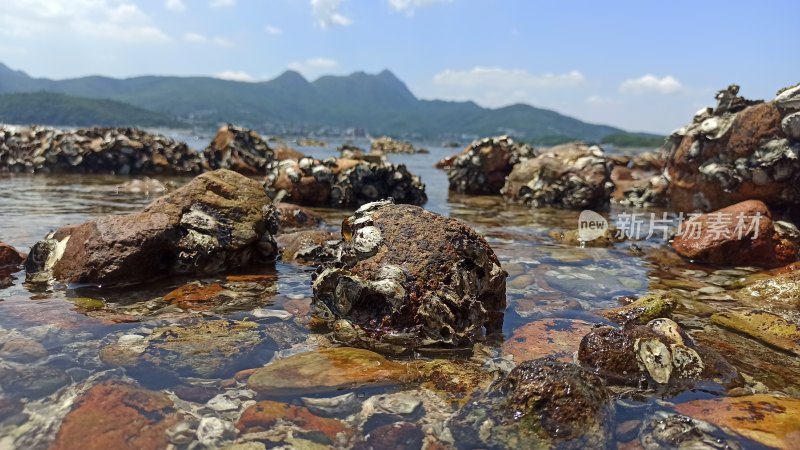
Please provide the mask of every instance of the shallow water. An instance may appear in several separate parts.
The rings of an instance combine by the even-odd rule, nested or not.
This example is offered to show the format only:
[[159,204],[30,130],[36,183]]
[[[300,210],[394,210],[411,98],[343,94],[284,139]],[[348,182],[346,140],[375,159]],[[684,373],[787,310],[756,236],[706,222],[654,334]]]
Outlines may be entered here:
[[[160,386],[159,375],[124,374],[100,361],[97,353],[123,333],[144,334],[156,327],[198,318],[252,319],[265,329],[284,328],[269,350],[281,356],[326,345],[324,339],[310,338],[306,319],[295,308],[311,298],[310,278],[314,268],[277,262],[273,267],[246,270],[237,275],[258,275],[250,278],[213,277],[199,280],[168,280],[150,286],[111,291],[54,286],[44,290],[26,285],[22,272],[14,275],[13,285],[0,291],[0,337],[16,336],[40,343],[44,351],[21,362],[0,359],[0,385],[4,386],[2,398],[19,399],[22,406],[12,413],[0,415],[0,448],[48,448],[75,394],[100,379],[131,376],[148,387],[172,392]],[[427,185],[427,209],[467,222],[486,238],[508,272],[508,305],[503,332],[508,340],[520,326],[542,318],[567,318],[606,323],[592,312],[620,305],[620,299],[639,296],[655,289],[671,289],[685,299],[674,315],[688,332],[722,336],[721,331],[708,322],[706,313],[698,313],[699,304],[722,311],[735,305],[726,291],[739,287],[754,268],[730,270],[692,264],[675,256],[664,241],[656,238],[619,243],[609,248],[583,248],[554,239],[550,233],[577,229],[578,212],[547,209],[533,210],[523,206],[506,204],[498,197],[466,197],[448,193],[446,174],[433,168],[434,161],[456,150],[429,146],[430,154],[390,155],[390,161],[404,164]],[[129,179],[115,176],[14,176],[0,176],[0,240],[25,251],[51,230],[70,223],[79,223],[100,215],[137,211],[156,196],[122,191],[116,187]],[[228,290],[259,293],[216,309],[186,312],[161,300],[173,290],[194,281],[204,286],[222,283]],[[768,362],[761,367],[739,366],[773,392],[800,394],[797,364],[777,369],[785,354],[742,337],[750,347],[740,351],[750,354],[755,347]],[[640,419],[657,409],[669,409],[670,404],[649,396],[618,405],[617,423]],[[223,394],[232,386],[213,378],[198,381],[197,376],[187,376],[180,382],[201,384]],[[718,395],[718,389],[690,391],[664,400],[678,402]],[[332,229],[339,230],[337,225],[350,212],[320,209]],[[301,148],[307,153],[320,158],[336,155],[332,145],[327,148]],[[243,368],[262,366],[266,361],[256,358],[237,363]],[[359,390],[360,399],[393,389]],[[25,368],[43,369],[27,379],[19,375]],[[488,352],[500,357],[499,343],[490,341]],[[430,421],[447,419],[428,410]],[[612,217],[624,210],[614,206],[606,215]],[[187,179],[162,179],[179,185]],[[754,445],[733,435],[734,440]],[[201,415],[216,414],[205,409]]]

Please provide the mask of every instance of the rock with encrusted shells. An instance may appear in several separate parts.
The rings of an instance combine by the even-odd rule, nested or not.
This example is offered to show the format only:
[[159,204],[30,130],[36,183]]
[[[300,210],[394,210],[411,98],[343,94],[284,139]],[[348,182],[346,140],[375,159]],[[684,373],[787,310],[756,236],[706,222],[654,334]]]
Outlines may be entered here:
[[535,155],[533,147],[523,143],[518,143],[508,136],[499,136],[480,139],[472,142],[463,152],[440,161],[437,167],[446,169],[448,173],[449,189],[456,192],[470,194],[498,194],[505,181],[505,177],[509,175],[516,164]]
[[537,207],[551,207],[569,209],[602,208],[608,204],[614,187],[611,177],[611,164],[600,147],[576,142],[557,146],[540,152],[536,157],[523,161],[516,165],[508,176],[501,192],[508,199]]
[[275,159],[275,154],[264,139],[256,131],[228,124],[219,129],[215,137],[202,154],[209,169],[229,169],[247,175],[262,175],[266,173],[267,165]]
[[317,318],[329,323],[336,339],[349,345],[398,354],[417,349],[449,347],[463,348],[482,338],[484,332],[495,332],[501,329],[506,302],[505,293],[506,274],[494,253],[482,237],[461,222],[409,205],[397,205],[388,200],[364,205],[343,223],[339,257],[334,263],[318,268],[313,284],[313,303]]
[[372,140],[370,153],[402,153],[413,154],[417,152],[413,145],[408,142],[396,140],[386,136],[382,136]]

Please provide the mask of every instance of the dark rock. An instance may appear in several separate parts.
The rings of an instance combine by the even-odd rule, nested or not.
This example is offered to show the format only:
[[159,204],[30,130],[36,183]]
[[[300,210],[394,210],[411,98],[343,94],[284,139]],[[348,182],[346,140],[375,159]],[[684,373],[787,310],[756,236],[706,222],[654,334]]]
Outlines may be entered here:
[[373,163],[365,161],[333,158],[322,161],[310,158],[303,158],[298,161],[288,160],[272,164],[267,176],[267,189],[273,199],[281,189],[286,191],[292,203],[307,205],[321,205],[337,207],[359,206],[366,203],[390,197],[399,203],[422,204],[427,201],[424,185],[417,176],[411,175],[404,165]]
[[647,418],[644,422],[639,433],[639,442],[645,450],[657,450],[665,448],[691,448],[711,450],[715,449],[724,450],[737,450],[742,448],[732,436],[728,436],[718,428],[706,422],[678,414],[673,414],[661,412]]
[[186,145],[166,137],[131,128],[92,128],[67,131],[38,127],[16,129],[0,127],[0,172],[49,173],[90,173],[132,175],[186,175],[199,174],[204,170],[201,156]]
[[373,430],[365,436],[365,441],[358,444],[353,448],[356,450],[415,450],[423,448],[423,440],[425,436],[421,426],[417,423],[399,422],[380,426]]
[[590,448],[604,448],[609,444],[614,413],[610,398],[601,378],[574,364],[563,363],[549,358],[525,361],[515,368],[491,391],[482,398],[467,405],[450,421],[450,427],[457,442],[461,442],[476,448],[478,442],[502,448],[563,448],[567,449]]
[[441,161],[437,163],[437,167],[447,169],[450,188],[451,191],[469,194],[498,194],[503,187],[506,178],[511,172],[513,167],[520,162],[534,156],[536,151],[529,145],[515,142],[509,136],[498,136],[474,141],[461,153]]
[[561,145],[542,151],[533,158],[525,160],[516,165],[507,178],[501,192],[506,198],[536,207],[550,207],[571,209],[604,208],[608,204],[614,185],[610,178],[612,165],[606,158],[601,148],[580,143],[570,143]]
[[406,352],[414,348],[445,346],[458,347],[470,345],[481,337],[483,327],[489,333],[500,330],[506,305],[505,290],[506,274],[492,250],[483,238],[461,222],[409,205],[395,205],[390,202],[376,202],[363,206],[343,223],[341,253],[335,265],[320,269],[313,284],[316,318],[332,323],[336,338],[350,345],[390,352]]
[[275,159],[274,152],[262,138],[255,131],[228,124],[219,129],[215,137],[208,147],[202,152],[207,165],[211,170],[220,169],[228,169],[246,175],[262,175],[266,173],[267,165]]
[[797,260],[799,247],[797,240],[799,232],[790,224],[772,222],[770,211],[762,201],[751,200],[735,204],[711,213],[701,215],[683,223],[683,233],[675,237],[672,244],[677,253],[696,262],[709,263],[724,265],[745,265],[780,266]]
[[276,206],[279,219],[281,232],[294,229],[309,228],[313,228],[322,225],[324,222],[323,218],[315,212],[307,208],[289,203],[279,202]]
[[169,444],[166,430],[180,420],[175,408],[166,395],[119,382],[107,382],[91,388],[82,395],[64,419],[51,449],[56,450],[81,449],[88,450],[112,449],[121,450],[154,450],[167,448]]
[[765,102],[745,100],[738,95],[738,86],[732,85],[717,95],[718,105],[714,111],[709,108],[696,114],[692,123],[674,132],[669,140],[666,173],[670,181],[669,192],[672,207],[677,211],[710,211],[747,200],[761,200],[771,208],[791,207],[800,201],[800,142],[785,133],[780,123],[792,110],[780,107],[782,100]]
[[37,398],[46,396],[56,391],[70,382],[70,377],[62,370],[46,366],[34,365],[20,365],[0,364],[0,387],[7,393],[17,396],[32,398]]
[[25,258],[27,256],[18,251],[13,247],[0,241],[0,271],[15,269],[21,265]]
[[173,275],[209,274],[244,266],[253,262],[267,262],[275,260],[277,250],[273,235],[277,229],[277,218],[266,194],[257,182],[229,170],[219,170],[199,176],[183,187],[155,201],[138,214],[104,216],[83,224],[63,227],[51,233],[43,240],[34,245],[25,264],[29,281],[47,281],[52,278],[69,283],[85,283],[103,285],[137,284]]

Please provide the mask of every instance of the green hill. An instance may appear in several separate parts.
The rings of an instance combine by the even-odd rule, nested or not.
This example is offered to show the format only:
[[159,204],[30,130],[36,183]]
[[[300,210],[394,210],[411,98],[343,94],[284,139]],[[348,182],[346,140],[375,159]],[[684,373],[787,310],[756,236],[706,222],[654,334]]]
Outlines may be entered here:
[[0,122],[18,124],[39,124],[82,127],[97,126],[107,127],[114,126],[128,126],[155,127],[159,126],[174,127],[185,125],[166,114],[150,111],[114,100],[84,98],[49,92],[32,92],[0,95]]
[[75,97],[116,100],[200,126],[214,126],[224,122],[231,122],[268,132],[311,131],[326,127],[345,128],[362,128],[374,135],[383,134],[398,137],[432,138],[493,135],[503,133],[534,143],[551,143],[576,139],[597,142],[607,136],[624,133],[621,129],[603,125],[591,124],[548,110],[520,104],[497,109],[483,108],[472,102],[457,102],[417,99],[401,80],[387,70],[375,75],[359,72],[346,76],[324,76],[310,83],[297,72],[288,71],[273,80],[255,83],[229,81],[206,77],[147,76],[123,79],[95,76],[64,80],[36,79],[0,64],[0,94],[43,91],[56,92]]

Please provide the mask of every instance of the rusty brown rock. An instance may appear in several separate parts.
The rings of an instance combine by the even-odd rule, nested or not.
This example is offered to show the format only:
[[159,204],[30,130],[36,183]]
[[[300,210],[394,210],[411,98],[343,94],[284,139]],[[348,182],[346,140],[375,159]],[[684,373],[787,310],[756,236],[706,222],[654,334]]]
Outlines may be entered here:
[[316,227],[324,223],[322,216],[310,209],[289,203],[279,202],[276,207],[280,223],[280,231],[291,230],[289,229],[311,228]]
[[316,416],[306,408],[268,400],[263,400],[249,407],[244,411],[236,424],[236,428],[243,432],[268,430],[281,421],[289,422],[309,432],[317,432],[323,435],[332,443],[336,443],[338,438],[349,439],[354,432],[353,428],[347,426],[341,421],[334,419]]
[[47,281],[54,279],[62,282],[107,285],[137,284],[173,275],[190,274],[211,274],[257,262],[274,261],[277,251],[273,236],[277,228],[277,219],[268,197],[258,182],[228,170],[219,170],[199,176],[183,187],[153,202],[141,212],[125,215],[104,216],[83,224],[63,227],[51,233],[43,240],[34,245],[25,265],[30,281]]
[[506,305],[505,290],[506,274],[492,250],[483,238],[463,223],[410,205],[396,205],[389,202],[375,202],[363,206],[343,223],[341,255],[333,266],[320,268],[313,284],[315,309],[319,318],[330,322],[334,327],[334,336],[350,345],[367,347],[389,352],[406,352],[412,349],[430,346],[466,346],[479,339],[483,326],[489,332],[500,330]]
[[91,388],[82,395],[64,419],[51,450],[104,450],[108,449],[127,450],[154,450],[166,448],[169,444],[166,430],[180,420],[172,403],[166,395],[119,382],[107,382]]
[[336,256],[336,245],[339,241],[339,237],[337,233],[321,230],[305,230],[278,235],[277,240],[283,261],[305,264],[317,264],[333,260]]
[[22,253],[18,251],[12,246],[2,242],[0,242],[0,270],[6,269],[8,268],[12,269],[20,265],[24,260],[26,256]]
[[704,214],[683,223],[683,233],[674,238],[672,245],[678,254],[694,261],[725,265],[745,265],[780,266],[798,260],[798,244],[795,239],[781,232],[772,220],[770,211],[763,202],[756,200],[749,200],[729,206],[709,214]]

